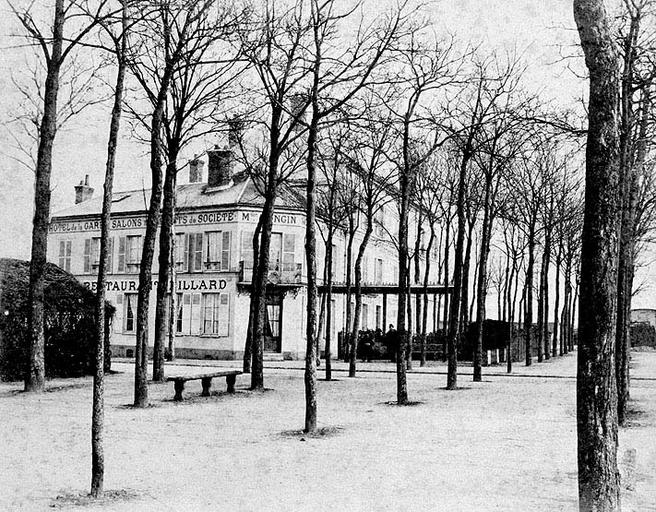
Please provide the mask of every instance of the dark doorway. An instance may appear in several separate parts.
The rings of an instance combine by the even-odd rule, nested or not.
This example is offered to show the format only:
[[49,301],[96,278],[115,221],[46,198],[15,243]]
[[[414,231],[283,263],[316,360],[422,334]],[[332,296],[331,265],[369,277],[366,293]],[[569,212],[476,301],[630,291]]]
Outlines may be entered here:
[[266,322],[264,328],[264,351],[270,352],[281,353],[282,311],[283,300],[280,293],[273,292],[267,294],[266,303]]

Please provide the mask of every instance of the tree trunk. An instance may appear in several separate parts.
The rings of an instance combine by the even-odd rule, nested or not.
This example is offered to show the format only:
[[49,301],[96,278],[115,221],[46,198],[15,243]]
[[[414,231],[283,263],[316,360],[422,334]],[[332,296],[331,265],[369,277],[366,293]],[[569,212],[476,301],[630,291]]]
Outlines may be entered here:
[[491,234],[492,221],[491,216],[491,200],[492,177],[489,173],[486,177],[485,189],[484,212],[481,241],[477,287],[476,333],[476,344],[474,350],[474,355],[473,382],[482,382],[482,367],[483,333],[483,323],[485,318],[486,312],[485,304],[487,292],[487,263],[488,259]]
[[406,323],[407,321],[406,330],[406,370],[412,370],[412,355],[414,347],[413,344],[413,327],[412,304],[412,299],[410,291],[411,290],[410,279],[410,260],[408,260],[407,285],[407,289],[406,306],[407,310],[406,315]]
[[537,330],[538,362],[543,362],[544,358],[544,347],[545,343],[544,334],[544,275],[546,270],[545,267],[546,261],[544,253],[543,253],[538,280],[539,278],[538,299],[537,324]]
[[[426,251],[426,262],[424,272],[424,278],[423,283],[424,287],[423,294],[423,312],[421,328],[421,357],[420,366],[423,367],[426,365],[426,349],[427,333],[428,311],[428,294],[427,290],[429,282],[431,265],[430,262],[430,256],[436,236],[434,224],[432,221],[430,227],[431,232]],[[434,306],[434,312],[435,310],[435,304]]]
[[525,319],[524,323],[525,337],[525,348],[526,366],[532,365],[532,353],[531,348],[533,313],[533,280],[535,252],[535,239],[534,226],[531,227],[528,244],[528,262],[525,281]]
[[325,356],[325,377],[326,381],[332,380],[332,367],[331,354],[332,332],[332,298],[333,268],[332,269],[333,256],[332,245],[334,233],[334,228],[331,214],[329,221],[328,234],[326,241],[326,260],[325,264],[327,268],[327,283],[326,298],[327,302],[326,309],[326,323]]
[[630,379],[629,370],[631,341],[630,340],[630,318],[635,259],[635,249],[636,239],[635,224],[639,179],[642,173],[647,151],[648,131],[651,112],[651,102],[649,85],[643,91],[641,106],[642,111],[636,151],[636,157],[633,165],[627,164],[626,175],[624,175],[626,196],[622,209],[621,235],[618,271],[618,308],[616,342],[616,368],[618,403],[618,423],[624,426],[627,403],[630,397],[629,386]]
[[353,349],[352,340],[350,335],[351,331],[352,319],[351,301],[352,293],[352,275],[351,271],[352,259],[352,254],[353,244],[356,232],[356,224],[353,211],[349,216],[349,220],[346,263],[346,292],[345,296],[346,302],[346,316],[345,314],[346,323],[344,332],[345,338],[344,342],[346,349],[344,356],[344,362],[350,362],[350,354]]
[[153,382],[165,382],[165,343],[167,331],[173,329],[173,325],[168,323],[167,304],[167,298],[173,300],[174,289],[169,292],[169,279],[171,271],[171,244],[173,236],[176,194],[177,168],[177,158],[178,152],[177,145],[174,141],[168,149],[169,159],[167,167],[163,193],[164,197],[159,238],[159,257],[158,280],[156,296],[155,321],[155,336],[153,352]]
[[481,251],[478,262],[478,280],[477,285],[478,291],[476,295],[476,345],[474,348],[474,382],[482,382],[482,378],[483,340],[483,322],[485,319],[485,300],[487,296],[487,260],[490,253],[490,239],[492,236],[491,200],[492,192],[492,176],[488,176],[485,185],[485,208],[483,214],[483,228],[481,232]]
[[545,237],[545,246],[543,256],[543,269],[541,279],[542,279],[543,297],[543,324],[542,322],[543,333],[542,338],[544,342],[544,357],[548,360],[551,356],[548,321],[549,319],[549,282],[548,278],[551,255],[551,237],[548,231]]
[[558,344],[559,338],[558,333],[559,323],[560,293],[560,277],[562,258],[562,247],[559,247],[556,259],[555,293],[554,314],[553,339],[552,348],[552,356],[554,357],[558,356]]
[[365,232],[357,253],[354,272],[355,282],[355,304],[353,318],[352,331],[350,337],[351,343],[351,347],[349,355],[349,377],[354,378],[356,374],[357,355],[362,303],[362,262],[366,248],[373,230],[373,215],[371,211],[367,211],[367,223]]
[[619,230],[619,158],[618,107],[619,85],[618,57],[603,0],[574,0],[574,14],[590,78],[588,117],[589,121],[586,154],[586,185],[584,219],[582,235],[578,345],[577,400],[579,508],[582,512],[601,512],[620,510],[619,472],[617,466],[617,429],[616,388],[614,363],[617,296],[617,262]]
[[397,368],[397,404],[402,405],[408,404],[408,396],[406,374],[406,348],[407,340],[406,319],[409,288],[408,227],[409,203],[411,190],[414,182],[412,168],[410,161],[409,127],[411,112],[407,112],[404,120],[403,161],[403,168],[399,173],[400,204],[398,238],[399,243],[398,256],[399,272],[398,279],[396,364]]
[[[150,294],[152,287],[152,267],[157,231],[160,223],[162,191],[162,145],[163,117],[170,84],[175,67],[179,61],[183,44],[178,44],[173,53],[169,55],[166,47],[166,55],[165,64],[151,120],[150,135],[151,198],[148,211],[140,265],[136,320],[135,374],[134,397],[134,407],[148,407],[147,366],[148,328],[148,318],[150,299]],[[186,38],[186,26],[179,35],[180,41]],[[173,30],[168,24],[163,30],[168,31]]]
[[460,337],[463,276],[463,253],[466,222],[465,201],[466,176],[470,154],[465,150],[461,163],[459,174],[457,203],[456,204],[458,223],[454,261],[453,294],[451,302],[449,325],[448,346],[447,389],[452,390],[457,388],[457,347]]
[[25,391],[41,392],[45,390],[45,368],[44,305],[45,271],[47,252],[47,241],[51,199],[50,182],[52,167],[52,151],[57,128],[57,104],[59,88],[59,76],[61,66],[65,13],[63,0],[55,0],[52,40],[45,84],[43,102],[43,114],[39,130],[39,140],[35,178],[35,206],[33,223],[29,289],[30,314],[29,321],[29,356],[25,378]]
[[[449,294],[445,292],[444,299],[443,322],[443,333],[442,362],[446,362],[448,351],[447,347],[448,339],[447,333],[449,329],[449,311],[450,313],[449,304]],[[450,217],[446,224],[446,239],[444,249],[444,283],[448,288],[449,282],[449,269],[450,229]]]
[[[245,345],[243,361],[243,373],[251,373],[253,356],[253,333],[255,312],[254,301],[251,299],[249,306],[249,320]],[[253,277],[257,275],[257,267],[259,260],[259,242],[261,234],[261,227],[262,217],[259,217],[252,239],[253,255],[253,275],[251,279],[253,283]]]
[[264,205],[258,221],[261,231],[260,235],[259,252],[253,275],[251,291],[251,307],[253,312],[252,347],[253,356],[252,360],[251,385],[251,390],[262,390],[264,386],[263,366],[264,336],[264,326],[266,319],[266,297],[269,269],[269,255],[275,204],[278,191],[278,185],[277,178],[280,155],[280,127],[283,111],[281,105],[276,104],[272,107],[270,126],[270,133],[269,154]]
[[470,321],[469,308],[469,284],[471,261],[471,257],[473,244],[474,224],[472,221],[468,227],[467,242],[465,248],[465,253],[462,274],[462,287],[461,324],[461,332],[466,332],[466,330]]
[[106,337],[111,324],[105,319],[105,284],[109,247],[110,223],[115,160],[123,98],[125,72],[126,65],[125,61],[127,18],[127,2],[123,0],[122,5],[122,30],[121,43],[117,61],[117,74],[114,92],[114,101],[112,109],[109,134],[101,222],[101,232],[99,264],[96,292],[96,342],[95,365],[93,388],[92,423],[91,431],[92,443],[92,472],[90,493],[93,498],[100,496],[103,492],[104,480],[104,384]]
[[[515,309],[518,284],[516,280],[519,273],[516,261],[513,261],[508,279],[507,298],[507,309],[508,313],[509,329],[507,345],[507,373],[512,373],[513,356],[513,341],[516,330],[515,329]],[[514,290],[513,289],[513,281],[515,281]]]
[[[275,184],[275,178],[271,175],[260,220],[262,228],[260,238],[258,261],[253,278],[251,296],[253,316],[252,343],[251,390],[264,390],[263,360],[264,342],[264,324],[266,320],[266,291],[268,282],[269,262],[269,254],[274,213],[274,207],[277,191]],[[271,155],[270,160],[270,173],[273,168],[277,169],[278,159],[277,155]]]
[[305,372],[304,376],[305,390],[305,423],[304,432],[308,433],[316,431],[317,415],[317,361],[314,338],[316,334],[317,319],[316,246],[316,192],[315,188],[317,139],[318,129],[318,99],[317,95],[320,57],[318,53],[314,73],[314,86],[312,90],[312,100],[313,114],[308,133],[307,175],[306,196],[306,239],[305,244],[307,267],[307,312]]

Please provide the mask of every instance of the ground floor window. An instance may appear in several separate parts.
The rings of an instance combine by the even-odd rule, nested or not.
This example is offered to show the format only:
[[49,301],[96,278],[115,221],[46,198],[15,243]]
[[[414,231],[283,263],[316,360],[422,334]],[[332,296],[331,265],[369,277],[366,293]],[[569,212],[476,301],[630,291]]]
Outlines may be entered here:
[[135,332],[136,322],[137,294],[125,294],[124,297],[124,331],[129,332]]
[[219,336],[228,336],[229,314],[229,294],[221,293],[223,294],[203,294],[203,334],[213,334]]
[[196,293],[178,293],[176,304],[176,332],[181,335],[188,335],[209,334],[223,337],[229,335],[229,293],[210,293],[206,294]]
[[178,334],[189,335],[200,334],[201,330],[201,293],[179,293],[177,296],[176,330]]

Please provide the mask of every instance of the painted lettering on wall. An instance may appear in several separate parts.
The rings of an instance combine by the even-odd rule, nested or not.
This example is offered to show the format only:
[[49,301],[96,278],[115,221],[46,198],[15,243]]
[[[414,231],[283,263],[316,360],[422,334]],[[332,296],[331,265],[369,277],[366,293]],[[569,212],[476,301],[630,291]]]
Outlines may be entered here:
[[[49,231],[53,233],[78,232],[85,231],[100,231],[101,227],[100,220],[89,220],[85,221],[77,221],[65,222],[55,221],[50,224]],[[111,230],[141,228],[145,226],[145,219],[141,217],[134,217],[130,218],[121,218],[111,219]]]
[[[260,214],[256,212],[240,212],[234,211],[223,211],[192,213],[178,213],[175,218],[175,224],[180,226],[201,225],[211,225],[236,222],[239,218],[242,222],[257,222]],[[100,219],[95,220],[75,221],[68,222],[55,220],[50,225],[48,230],[52,233],[61,233],[91,231],[100,231]],[[122,217],[111,219],[111,230],[132,229],[145,228],[145,217]],[[274,224],[293,225],[303,225],[303,218],[293,214],[283,213],[276,213],[273,220]]]
[[233,222],[237,220],[237,212],[233,211],[221,211],[217,212],[211,212],[187,214],[183,213],[176,214],[175,223],[179,225],[212,224]]
[[[295,225],[303,223],[299,221],[300,218],[295,215],[291,214],[285,214],[281,213],[279,214],[274,214],[273,220],[274,224],[278,224]],[[251,212],[241,212],[241,220],[244,222],[258,222],[259,218],[259,213]]]
[[[181,280],[177,281],[176,292],[191,291],[200,291],[223,290],[227,287],[227,280],[223,279],[205,279],[201,280]],[[131,280],[107,280],[105,284],[106,290],[112,292],[138,292],[138,282]],[[97,281],[86,281],[83,284],[94,292],[97,288]],[[153,284],[153,289],[156,289],[158,281],[154,279]]]

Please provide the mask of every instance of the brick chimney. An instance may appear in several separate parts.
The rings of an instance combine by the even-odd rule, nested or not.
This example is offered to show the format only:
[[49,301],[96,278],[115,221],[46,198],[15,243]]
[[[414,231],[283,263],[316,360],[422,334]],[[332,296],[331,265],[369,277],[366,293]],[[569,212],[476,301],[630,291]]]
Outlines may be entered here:
[[221,149],[218,145],[212,150],[208,150],[208,185],[210,188],[217,187],[227,187],[231,185],[234,165],[233,151],[230,149]]
[[189,161],[189,183],[198,183],[202,181],[203,163],[199,158],[197,154],[195,154],[193,159]]
[[89,186],[89,175],[85,175],[84,181],[80,181],[80,184],[74,187],[75,189],[75,204],[79,204],[92,198],[94,190],[95,189]]
[[241,139],[243,128],[243,122],[239,116],[235,115],[228,122],[228,145],[230,149],[234,149],[238,147]]

